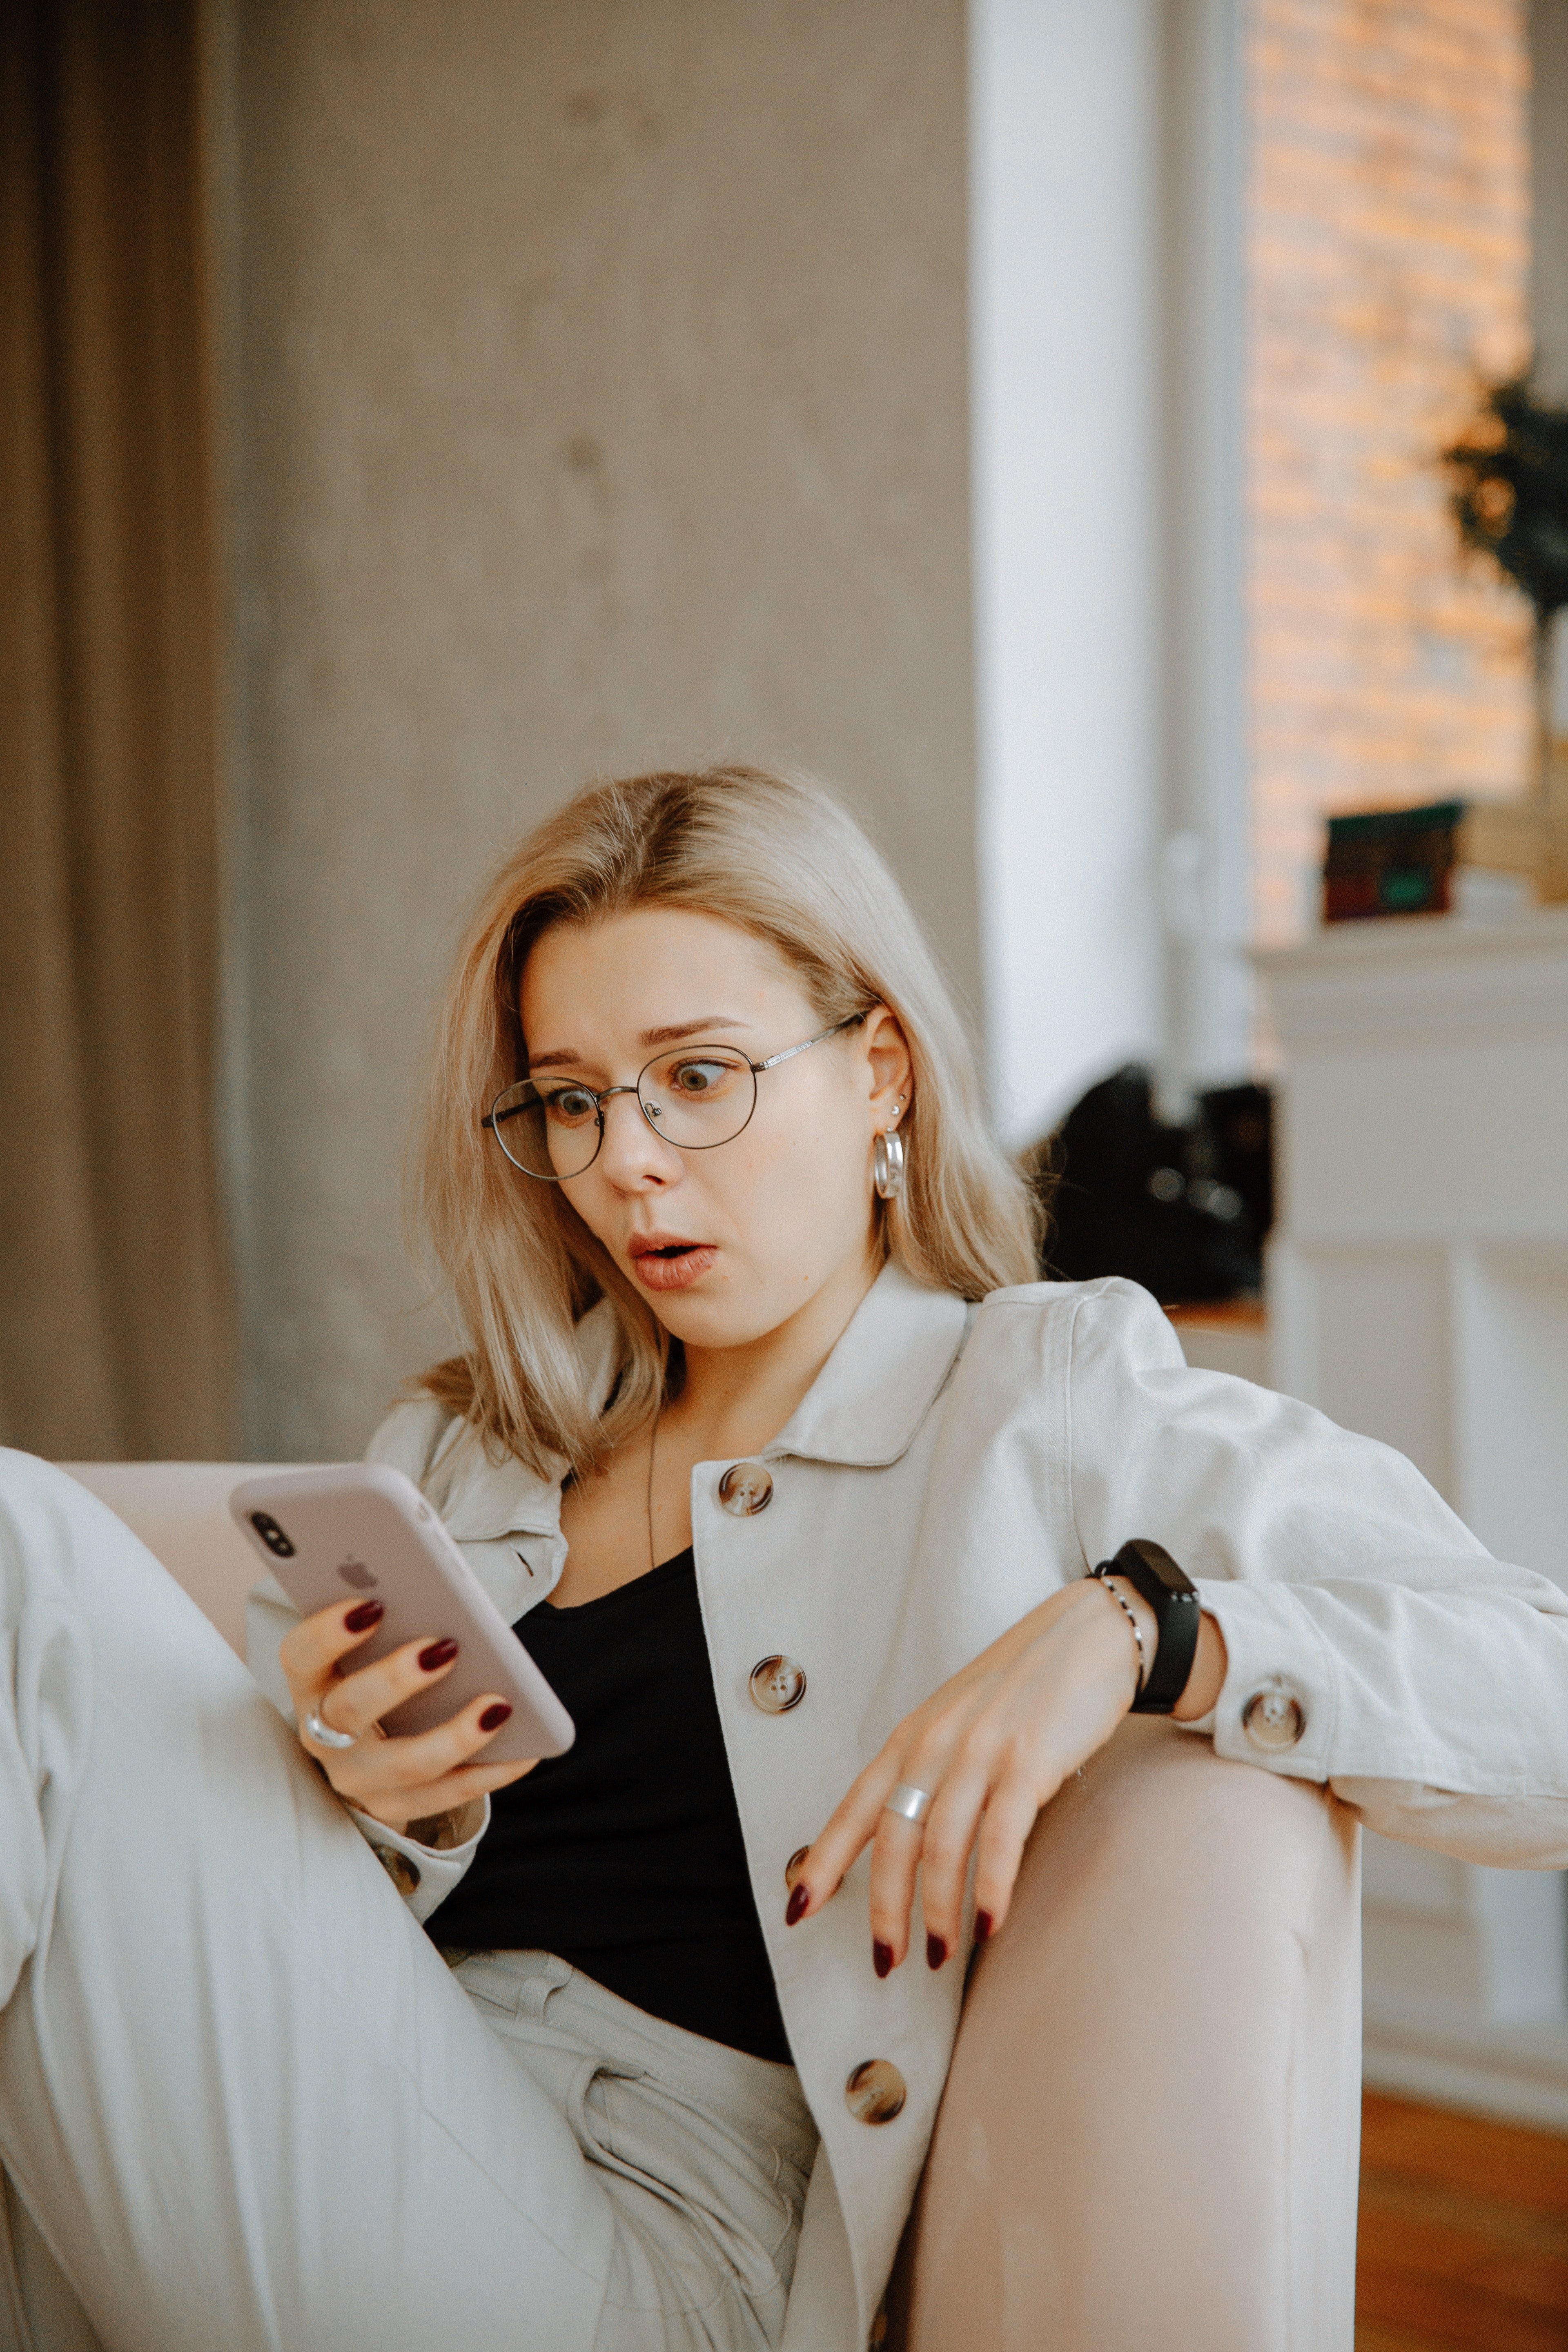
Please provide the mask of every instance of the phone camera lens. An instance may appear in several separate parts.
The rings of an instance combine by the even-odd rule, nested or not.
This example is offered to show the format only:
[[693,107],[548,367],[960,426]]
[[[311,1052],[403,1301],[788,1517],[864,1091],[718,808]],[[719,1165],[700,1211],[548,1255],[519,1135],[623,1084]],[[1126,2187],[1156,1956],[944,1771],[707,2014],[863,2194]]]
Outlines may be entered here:
[[296,1548],[275,1519],[264,1511],[250,1514],[252,1523],[265,1544],[279,1558],[289,1558],[295,1556]]

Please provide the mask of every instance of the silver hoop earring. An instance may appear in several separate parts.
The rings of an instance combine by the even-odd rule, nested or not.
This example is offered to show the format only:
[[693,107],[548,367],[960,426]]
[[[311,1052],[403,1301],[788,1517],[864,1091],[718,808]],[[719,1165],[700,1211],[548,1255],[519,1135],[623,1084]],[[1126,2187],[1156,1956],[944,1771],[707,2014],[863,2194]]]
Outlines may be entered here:
[[875,1191],[882,1200],[890,1201],[899,1197],[903,1191],[905,1175],[905,1151],[901,1138],[891,1128],[875,1137],[873,1147],[873,1169]]

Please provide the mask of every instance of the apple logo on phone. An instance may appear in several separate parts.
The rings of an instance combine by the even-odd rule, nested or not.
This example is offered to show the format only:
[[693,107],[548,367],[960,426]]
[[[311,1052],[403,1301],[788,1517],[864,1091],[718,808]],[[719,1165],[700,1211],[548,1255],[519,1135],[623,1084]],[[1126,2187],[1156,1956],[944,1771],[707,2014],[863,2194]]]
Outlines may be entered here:
[[351,1558],[338,1567],[337,1572],[341,1580],[357,1591],[364,1591],[374,1587],[378,1580],[363,1563]]

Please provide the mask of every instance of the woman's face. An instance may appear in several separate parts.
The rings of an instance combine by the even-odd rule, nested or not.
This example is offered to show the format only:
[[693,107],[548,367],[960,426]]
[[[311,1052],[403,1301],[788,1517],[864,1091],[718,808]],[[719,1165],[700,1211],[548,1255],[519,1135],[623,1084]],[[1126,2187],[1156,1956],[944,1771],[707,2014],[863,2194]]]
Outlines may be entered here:
[[[807,1307],[842,1293],[847,1314],[878,1261],[871,1172],[873,1139],[910,1095],[909,1054],[895,1017],[883,1006],[861,1024],[756,1076],[754,1110],[742,1132],[713,1149],[681,1150],[654,1130],[634,1094],[619,1094],[604,1106],[604,1140],[591,1166],[562,1181],[563,1194],[678,1339],[695,1348],[728,1348],[763,1339]],[[524,968],[520,1007],[531,1076],[553,1091],[573,1079],[596,1091],[635,1084],[648,1059],[709,1045],[760,1063],[814,1036],[825,1026],[791,967],[770,946],[720,918],[684,909],[646,908],[590,927],[562,923],[536,941]],[[695,1055],[674,1073],[674,1085],[700,1094],[718,1068]]]

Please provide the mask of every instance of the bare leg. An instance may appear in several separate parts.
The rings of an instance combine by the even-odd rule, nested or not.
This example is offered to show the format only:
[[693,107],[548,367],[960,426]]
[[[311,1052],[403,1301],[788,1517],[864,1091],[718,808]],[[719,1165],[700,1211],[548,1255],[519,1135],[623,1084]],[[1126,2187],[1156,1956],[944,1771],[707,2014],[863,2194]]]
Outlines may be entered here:
[[889,2342],[921,2352],[1324,2352],[1352,2347],[1360,2053],[1359,1837],[1352,1816],[1322,1790],[1217,1759],[1203,1738],[1134,1719],[1048,1809],[1033,1836],[1006,1929],[977,1959],[924,2180],[891,2294]]

